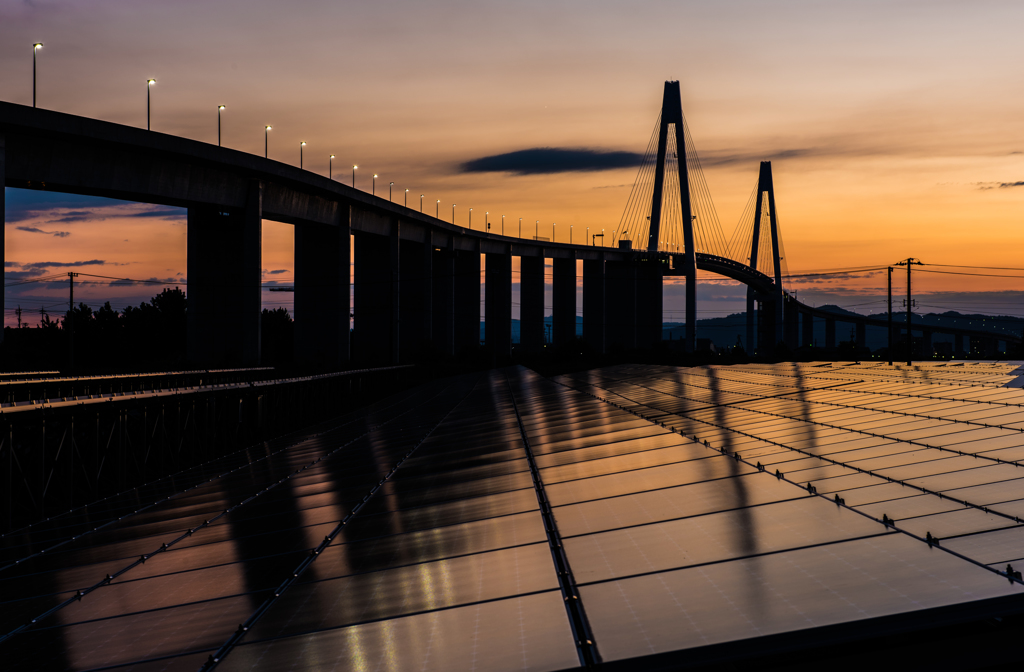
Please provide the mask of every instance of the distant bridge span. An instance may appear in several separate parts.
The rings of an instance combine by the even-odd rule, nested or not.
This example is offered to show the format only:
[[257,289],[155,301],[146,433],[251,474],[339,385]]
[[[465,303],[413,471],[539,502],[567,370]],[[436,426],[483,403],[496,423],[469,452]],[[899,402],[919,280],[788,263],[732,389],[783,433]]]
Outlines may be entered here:
[[[261,220],[266,219],[295,225],[295,329],[297,359],[329,366],[345,365],[352,358],[367,362],[400,362],[431,352],[451,355],[479,345],[481,254],[486,255],[485,341],[499,356],[511,350],[512,256],[520,257],[521,347],[527,350],[544,347],[544,258],[553,259],[553,338],[558,343],[576,337],[576,260],[583,260],[583,338],[596,350],[649,347],[661,339],[661,284],[685,255],[533,240],[464,228],[284,163],[197,141],[67,114],[0,102],[0,170],[5,186],[98,196],[188,209],[188,358],[198,364],[259,363],[262,265]],[[764,298],[778,293],[774,278],[726,257],[696,253],[696,267],[737,280]],[[835,318],[787,298],[794,315]],[[350,234],[355,234],[354,305],[350,303]],[[356,320],[350,343],[349,314]]]

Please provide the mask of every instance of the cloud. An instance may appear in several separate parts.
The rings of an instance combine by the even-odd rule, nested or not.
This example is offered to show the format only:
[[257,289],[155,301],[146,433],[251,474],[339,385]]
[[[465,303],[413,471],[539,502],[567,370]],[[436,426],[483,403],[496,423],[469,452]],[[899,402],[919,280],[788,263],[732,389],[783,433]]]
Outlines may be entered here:
[[621,151],[608,151],[585,148],[562,148],[542,147],[477,158],[463,163],[458,167],[462,173],[493,172],[504,172],[519,175],[544,174],[571,172],[590,172],[638,166],[644,157],[640,154]]
[[185,219],[187,216],[187,210],[183,208],[166,207],[158,206],[153,209],[141,212],[133,213],[129,216],[136,217],[156,218],[171,219]]
[[1018,181],[1014,182],[976,182],[972,184],[977,185],[979,190],[989,190],[999,188],[1008,188],[1024,186],[1024,181]]
[[130,202],[105,198],[53,192],[14,188],[7,188],[6,193],[6,223],[14,223],[37,217],[40,213],[57,209],[66,209],[81,212],[91,208],[126,205]]
[[72,210],[66,212],[61,216],[56,219],[48,220],[46,224],[63,224],[90,221],[103,217],[89,210]]
[[95,260],[68,262],[43,262],[20,264],[24,268],[30,268],[34,269],[41,268],[65,268],[89,266],[99,265],[100,266],[109,264],[104,260]]
[[274,270],[264,271],[265,273],[270,274],[277,274],[288,273],[287,269],[278,269]]
[[46,231],[36,227],[22,226],[17,226],[15,229],[28,232],[44,234],[62,238],[70,236],[70,232],[64,231]]

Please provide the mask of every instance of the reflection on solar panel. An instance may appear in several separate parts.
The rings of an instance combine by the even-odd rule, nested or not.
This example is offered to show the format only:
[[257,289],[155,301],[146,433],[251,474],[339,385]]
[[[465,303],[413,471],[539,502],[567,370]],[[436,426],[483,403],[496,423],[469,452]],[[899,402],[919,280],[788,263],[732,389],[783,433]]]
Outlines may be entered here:
[[884,635],[917,633],[1024,611],[1020,569],[1024,569],[1024,390],[1012,384],[1019,371],[1007,364],[930,365],[894,368],[870,364],[782,364],[715,367],[618,366],[548,379],[520,367],[431,383],[311,432],[220,459],[196,470],[6,535],[0,542],[0,651],[6,669],[252,670],[559,669],[588,666],[657,668],[733,661],[837,642],[876,641]]

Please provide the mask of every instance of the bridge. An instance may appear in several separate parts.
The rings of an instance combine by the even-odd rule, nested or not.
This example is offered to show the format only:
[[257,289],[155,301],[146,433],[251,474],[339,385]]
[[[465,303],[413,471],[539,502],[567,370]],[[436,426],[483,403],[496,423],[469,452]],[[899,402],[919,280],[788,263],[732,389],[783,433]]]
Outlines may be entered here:
[[[794,347],[812,342],[814,319],[826,320],[826,347],[834,345],[835,322],[855,322],[860,346],[867,326],[889,326],[885,321],[835,315],[803,304],[783,289],[779,233],[770,162],[761,164],[748,243],[724,248],[702,226],[711,218],[691,181],[687,140],[677,82],[666,82],[663,107],[645,166],[630,198],[642,206],[623,218],[614,245],[571,244],[510,236],[455,225],[294,166],[211,144],[122,125],[9,103],[0,103],[0,170],[5,186],[106,197],[187,208],[188,359],[196,365],[259,365],[261,348],[261,226],[264,219],[295,225],[294,296],[296,361],[336,368],[355,360],[369,364],[400,364],[431,352],[451,356],[479,344],[481,254],[485,258],[484,343],[500,359],[512,353],[512,257],[520,259],[520,346],[526,353],[544,347],[544,260],[553,260],[552,338],[557,345],[576,338],[576,264],[583,261],[583,339],[594,352],[651,348],[661,340],[663,278],[677,274],[687,278],[687,349],[696,346],[696,271],[700,269],[736,280],[748,286],[747,342],[770,352],[780,341]],[[951,328],[943,330],[962,337],[1019,342],[1020,338]],[[633,241],[648,241],[636,250]]]

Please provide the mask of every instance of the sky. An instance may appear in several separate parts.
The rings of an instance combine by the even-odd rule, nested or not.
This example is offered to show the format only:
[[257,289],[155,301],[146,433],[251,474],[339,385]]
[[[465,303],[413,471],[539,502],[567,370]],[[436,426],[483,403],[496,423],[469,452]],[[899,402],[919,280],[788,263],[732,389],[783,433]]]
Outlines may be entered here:
[[[1024,88],[1022,82],[1024,2],[643,2],[583,1],[453,2],[390,0],[371,2],[0,0],[0,100],[31,104],[32,43],[45,43],[38,55],[38,102],[43,108],[144,127],[147,79],[153,77],[153,130],[216,143],[217,106],[223,103],[223,144],[261,154],[268,123],[270,158],[297,165],[301,141],[306,141],[304,167],[326,174],[329,154],[335,154],[335,176],[350,182],[352,164],[358,164],[356,187],[370,190],[370,175],[378,173],[378,195],[393,181],[396,201],[409,192],[414,208],[422,192],[428,212],[440,198],[443,219],[457,202],[456,222],[465,225],[470,206],[476,218],[506,216],[506,228],[559,222],[559,238],[617,228],[638,169],[630,157],[644,151],[659,112],[664,80],[680,80],[683,108],[725,236],[730,236],[757,180],[758,161],[771,160],[789,272],[883,266],[911,256],[931,263],[1013,269],[1024,265]],[[60,285],[31,284],[6,287],[6,307],[34,311],[66,301],[66,271],[176,283],[185,281],[185,213],[170,208],[7,189],[5,283],[65,273]],[[933,266],[915,276],[915,288],[933,308],[1021,314],[1024,296],[1021,278],[989,277],[1023,272]],[[884,309],[885,273],[793,277],[787,285],[809,304],[835,303],[868,313]],[[264,281],[291,282],[292,231],[289,225],[264,222]],[[162,285],[112,285],[80,275],[76,298],[119,306],[146,300]],[[743,310],[743,288],[709,276],[701,279],[699,316]],[[681,286],[667,289],[666,309],[681,312]],[[946,275],[936,269],[987,275]]]

